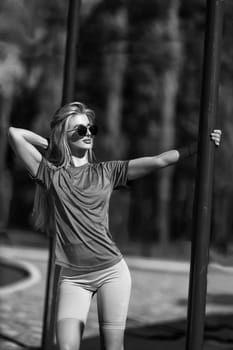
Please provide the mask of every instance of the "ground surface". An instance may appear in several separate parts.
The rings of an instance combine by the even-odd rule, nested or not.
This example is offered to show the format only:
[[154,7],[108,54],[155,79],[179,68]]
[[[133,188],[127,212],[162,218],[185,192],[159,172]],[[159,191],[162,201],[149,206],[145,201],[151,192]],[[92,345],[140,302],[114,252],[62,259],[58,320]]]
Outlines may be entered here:
[[[185,349],[185,337],[188,289],[188,262],[178,263],[174,261],[136,258],[125,256],[132,274],[133,286],[128,318],[125,342],[125,350],[150,350],[155,349],[164,350]],[[0,312],[1,318],[0,350],[22,349],[26,347],[33,348],[40,348],[42,332],[44,299],[48,252],[46,248],[25,247],[15,244],[5,244],[0,247],[0,256],[4,257],[19,264],[23,264],[30,271],[33,278],[28,280],[21,284],[11,286],[7,289],[0,288]],[[207,312],[204,350],[227,349],[233,349],[233,272],[229,271],[225,272],[214,268],[210,266],[208,277]],[[98,350],[98,329],[95,298],[91,307],[82,345],[82,350],[94,349]]]

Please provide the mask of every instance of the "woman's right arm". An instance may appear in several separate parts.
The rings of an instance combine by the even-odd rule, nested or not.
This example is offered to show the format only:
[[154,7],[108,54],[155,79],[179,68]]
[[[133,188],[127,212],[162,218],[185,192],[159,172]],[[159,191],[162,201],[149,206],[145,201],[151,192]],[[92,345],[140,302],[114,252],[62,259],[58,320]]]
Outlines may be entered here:
[[32,176],[36,176],[40,162],[41,162],[42,156],[38,149],[35,147],[40,147],[46,150],[48,146],[48,142],[46,138],[40,136],[35,133],[28,130],[12,127],[10,127],[8,133],[9,140],[10,144],[14,151],[16,155],[22,162]]

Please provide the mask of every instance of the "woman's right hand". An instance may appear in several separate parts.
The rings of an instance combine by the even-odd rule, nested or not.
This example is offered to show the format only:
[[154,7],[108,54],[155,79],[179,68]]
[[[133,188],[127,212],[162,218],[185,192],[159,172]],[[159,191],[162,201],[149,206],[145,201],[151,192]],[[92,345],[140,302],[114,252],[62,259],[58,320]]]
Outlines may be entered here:
[[221,142],[221,138],[222,132],[220,129],[214,129],[210,135],[211,139],[216,144],[214,145],[219,146]]

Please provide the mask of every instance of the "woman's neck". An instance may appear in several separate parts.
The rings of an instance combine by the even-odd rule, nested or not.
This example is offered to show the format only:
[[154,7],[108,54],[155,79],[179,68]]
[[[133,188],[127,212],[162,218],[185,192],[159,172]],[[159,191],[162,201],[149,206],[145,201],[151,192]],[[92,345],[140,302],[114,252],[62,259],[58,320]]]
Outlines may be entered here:
[[72,156],[72,162],[75,167],[81,166],[87,163],[88,163],[88,158],[86,153],[83,157]]

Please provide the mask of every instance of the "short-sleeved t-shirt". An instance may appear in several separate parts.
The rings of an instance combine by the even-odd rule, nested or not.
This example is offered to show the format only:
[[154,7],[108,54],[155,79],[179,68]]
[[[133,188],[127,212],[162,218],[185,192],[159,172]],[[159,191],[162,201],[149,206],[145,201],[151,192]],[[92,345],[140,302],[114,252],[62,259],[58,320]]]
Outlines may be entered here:
[[51,215],[53,215],[54,230],[56,235],[56,247],[55,252],[56,260],[56,264],[75,269],[80,274],[103,269],[111,266],[120,261],[122,256],[119,250],[113,240],[109,228],[108,218],[110,197],[113,190],[118,187],[125,186],[127,182],[128,161],[113,161],[94,163],[87,163],[78,167],[71,166],[67,168],[57,168],[43,157],[41,162],[35,179],[37,183],[41,184],[49,197],[51,205]]

